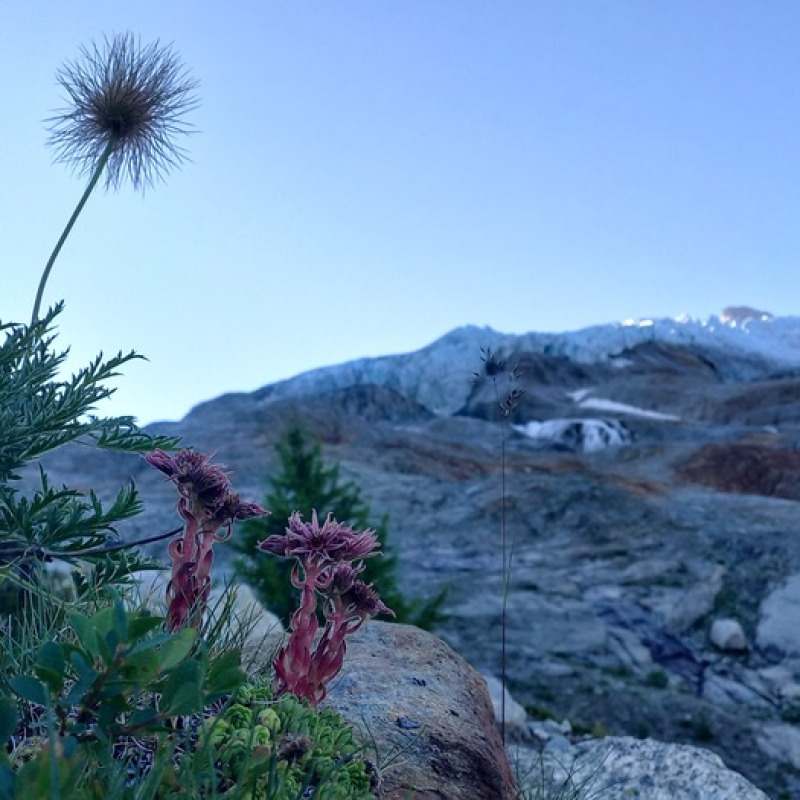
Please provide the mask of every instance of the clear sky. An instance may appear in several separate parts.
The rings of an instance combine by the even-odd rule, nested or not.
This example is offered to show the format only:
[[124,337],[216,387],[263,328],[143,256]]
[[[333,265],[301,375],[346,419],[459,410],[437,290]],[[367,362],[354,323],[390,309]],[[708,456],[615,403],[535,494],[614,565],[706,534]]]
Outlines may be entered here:
[[0,125],[0,320],[28,321],[41,268],[84,187],[84,181],[53,161],[43,121],[65,103],[54,77],[59,66],[104,34],[127,32],[172,43],[200,85],[201,106],[190,118],[200,132],[186,141],[193,161],[143,197],[130,189],[94,194],[54,270],[44,303],[66,299],[59,342],[72,348],[73,367],[102,352],[135,349],[150,359],[130,366],[101,412],[134,415],[142,422],[180,418],[196,403],[227,391],[250,390],[306,370],[359,357],[415,350],[462,324],[489,325],[504,332],[563,331],[633,317],[710,315],[731,304],[748,304],[782,315],[800,314],[800,4],[793,0],[271,0],[226,3],[201,0],[1,0],[0,5],[0,78],[4,105]]

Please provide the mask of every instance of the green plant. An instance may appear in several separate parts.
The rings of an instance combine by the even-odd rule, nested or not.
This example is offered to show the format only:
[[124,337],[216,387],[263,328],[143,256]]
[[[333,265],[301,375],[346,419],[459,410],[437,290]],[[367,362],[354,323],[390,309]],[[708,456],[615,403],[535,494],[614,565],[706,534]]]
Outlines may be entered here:
[[[157,447],[173,447],[175,439],[151,436],[139,430],[131,417],[99,418],[90,414],[97,403],[113,392],[104,383],[136,354],[95,361],[65,380],[57,377],[67,353],[53,350],[52,324],[62,307],[58,305],[32,327],[0,323],[5,339],[0,346],[0,574],[6,612],[14,612],[8,624],[14,633],[25,627],[31,653],[63,619],[65,604],[45,579],[45,564],[57,560],[74,567],[71,578],[76,599],[91,597],[106,588],[130,583],[138,570],[161,568],[160,564],[118,538],[116,526],[138,513],[141,507],[133,484],[121,488],[111,505],[103,504],[93,492],[52,485],[39,459],[57,447],[69,443],[119,451],[140,452]],[[31,462],[39,462],[35,474],[30,467]],[[164,538],[172,532],[147,539]]]
[[[371,527],[371,512],[356,483],[341,481],[339,464],[325,465],[320,443],[310,441],[299,426],[293,424],[275,445],[281,469],[270,480],[270,487],[265,504],[271,510],[271,516],[245,521],[239,526],[236,537],[230,540],[230,545],[238,555],[234,562],[236,573],[251,587],[262,603],[275,613],[287,627],[300,595],[291,585],[290,578],[293,565],[291,560],[266,559],[256,556],[258,543],[272,535],[281,535],[291,514],[296,511],[308,519],[314,510],[324,518],[328,513],[360,530]],[[428,599],[405,599],[397,584],[397,559],[388,545],[388,522],[385,516],[374,529],[382,554],[382,558],[366,561],[362,579],[373,585],[384,601],[395,613],[395,621],[409,623],[429,630],[446,618],[441,609],[447,593],[444,588]]]
[[533,754],[529,753],[525,758],[520,748],[513,748],[510,761],[518,791],[519,800],[600,800],[607,795],[613,786],[613,781],[603,780],[603,765],[611,753],[610,749],[600,758],[584,755],[574,756],[566,754],[563,760],[556,756],[545,752]]
[[[151,757],[157,746],[177,753],[187,734],[175,726],[175,718],[196,714],[236,690],[245,680],[237,652],[231,651],[210,661],[194,629],[187,628],[175,633],[161,633],[164,619],[139,612],[129,612],[119,598],[90,617],[78,612],[69,613],[67,626],[61,640],[45,642],[38,650],[31,674],[12,676],[8,681],[11,690],[19,699],[19,717],[14,726],[22,743],[31,739],[42,743],[34,757],[22,764],[16,774],[6,764],[2,781],[19,797],[49,797],[55,794],[92,797],[107,793],[123,772],[151,773],[142,752]],[[136,741],[148,741],[144,748],[135,746]],[[163,773],[167,768],[166,762],[159,767]]]
[[696,740],[702,742],[709,742],[714,740],[715,734],[711,722],[703,713],[693,721],[692,730],[693,735]]
[[[21,715],[7,697],[0,699],[0,733],[21,732],[9,757],[0,761],[0,797],[132,798],[138,796],[161,798],[213,796],[294,800],[313,788],[315,797],[340,800],[371,797],[369,777],[352,732],[332,710],[316,711],[290,694],[274,700],[269,686],[247,681],[235,650],[210,657],[205,643],[191,627],[172,634],[160,632],[165,619],[127,610],[119,599],[90,618],[78,613],[70,615],[69,640],[47,643],[39,650],[32,674],[12,677],[9,684],[20,701]],[[131,775],[137,776],[137,790],[131,786]]]
[[[178,441],[143,433],[131,417],[101,418],[91,413],[113,391],[105,386],[136,354],[99,358],[67,379],[59,377],[67,353],[54,351],[53,323],[64,305],[60,303],[40,317],[41,300],[51,269],[92,191],[105,173],[107,186],[117,186],[126,174],[136,188],[147,186],[184,157],[171,137],[188,132],[180,116],[194,105],[192,87],[171,50],[156,44],[144,48],[127,33],[83,52],[83,60],[66,67],[59,78],[73,105],[53,120],[52,137],[60,158],[89,174],[89,183],[41,274],[30,324],[0,323],[0,470],[0,600],[8,614],[0,623],[0,773],[0,800],[39,798],[82,800],[171,800],[210,797],[298,800],[313,788],[314,797],[335,800],[371,797],[367,775],[348,728],[328,712],[319,713],[286,696],[268,712],[270,740],[249,738],[238,751],[245,761],[232,757],[229,737],[215,740],[209,732],[232,722],[226,711],[248,679],[240,665],[239,632],[229,630],[231,604],[226,601],[216,619],[203,621],[213,541],[236,520],[264,510],[239,500],[222,472],[191,451],[168,454]],[[141,510],[132,482],[106,504],[92,492],[52,484],[40,459],[65,444],[144,454],[177,485],[184,526],[134,542],[121,540],[116,528]],[[137,571],[164,568],[137,547],[180,534],[170,545],[173,567],[169,614],[165,619],[131,603]],[[73,568],[67,581],[57,579],[47,568],[55,560]],[[257,774],[239,771],[244,762],[258,765]]]
[[266,685],[249,683],[242,686],[221,713],[204,720],[198,742],[200,749],[211,745],[218,768],[219,791],[254,800],[294,800],[299,797],[312,796],[321,800],[366,800],[372,797],[369,774],[351,729],[330,709],[316,710],[289,693],[273,700],[271,689]]

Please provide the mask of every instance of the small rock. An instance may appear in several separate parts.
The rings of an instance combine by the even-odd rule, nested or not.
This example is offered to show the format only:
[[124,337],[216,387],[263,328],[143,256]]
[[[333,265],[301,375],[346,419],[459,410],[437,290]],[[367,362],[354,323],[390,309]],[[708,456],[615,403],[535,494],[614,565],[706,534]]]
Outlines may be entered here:
[[747,643],[745,635],[741,625],[737,620],[730,618],[718,618],[713,621],[710,632],[710,640],[714,646],[723,651],[741,652],[747,649]]
[[800,655],[800,626],[796,623],[800,615],[800,574],[794,574],[783,585],[776,589],[764,599],[761,605],[761,617],[757,630],[756,641],[760,649],[767,651],[774,651],[782,655]]
[[696,622],[712,610],[714,602],[722,587],[726,569],[718,564],[709,569],[703,565],[698,567],[697,583],[679,595],[674,606],[665,613],[665,620],[670,628],[675,631],[682,632],[689,630]]
[[483,673],[493,706],[495,719],[498,725],[502,725],[502,707],[501,696],[505,696],[505,725],[507,731],[524,725],[527,719],[527,715],[523,706],[513,699],[507,688],[502,688],[502,682],[495,676]]

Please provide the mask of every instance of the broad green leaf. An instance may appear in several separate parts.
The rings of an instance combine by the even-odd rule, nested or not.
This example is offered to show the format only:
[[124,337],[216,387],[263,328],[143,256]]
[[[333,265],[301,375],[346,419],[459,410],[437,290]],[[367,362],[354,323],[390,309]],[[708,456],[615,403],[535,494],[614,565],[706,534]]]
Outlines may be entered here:
[[130,618],[128,622],[128,638],[129,642],[134,643],[141,639],[149,633],[163,624],[164,619],[163,617],[147,615],[138,615]]
[[189,628],[184,628],[163,643],[159,649],[159,657],[162,671],[166,672],[174,668],[186,660],[194,644],[197,634],[196,630]]
[[0,800],[14,800],[15,796],[15,792],[16,774],[10,766],[4,764],[0,766]]
[[117,643],[126,643],[128,640],[128,616],[121,598],[114,601],[112,617],[112,629],[116,636]]
[[47,705],[49,698],[47,688],[44,683],[31,676],[16,676],[9,679],[9,684],[14,692],[24,699],[43,706]]
[[0,698],[0,746],[8,740],[14,733],[18,725],[19,717],[17,706],[11,698],[4,696]]
[[71,626],[81,645],[88,655],[90,661],[100,656],[97,628],[93,620],[79,613],[74,613],[69,616]]
[[203,705],[201,694],[201,682],[202,678],[200,666],[195,659],[189,659],[181,663],[171,671],[163,685],[160,706],[162,713],[168,716],[178,716],[197,712],[202,709]]
[[160,674],[161,668],[158,654],[153,650],[145,650],[132,655],[128,654],[121,666],[121,672],[125,678],[129,680],[139,687],[144,687]]
[[246,679],[246,674],[240,665],[240,655],[238,651],[233,650],[223,654],[214,660],[210,666],[205,686],[206,692],[213,697],[208,698],[212,701],[219,696],[232,692],[244,683]]
[[51,641],[45,643],[40,649],[34,667],[34,671],[39,679],[46,683],[52,694],[60,693],[64,685],[65,661],[63,647]]
[[151,732],[157,730],[166,730],[163,719],[162,714],[154,708],[148,707],[143,708],[137,708],[131,715],[127,724],[128,728],[145,729]]

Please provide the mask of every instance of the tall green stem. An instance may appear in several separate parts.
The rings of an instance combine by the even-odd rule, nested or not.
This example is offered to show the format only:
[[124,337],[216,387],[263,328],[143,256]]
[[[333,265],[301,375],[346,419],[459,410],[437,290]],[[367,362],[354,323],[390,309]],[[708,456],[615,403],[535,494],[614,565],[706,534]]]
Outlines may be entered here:
[[59,254],[75,223],[99,180],[108,161],[116,146],[116,139],[111,136],[98,162],[92,177],[50,256],[40,279],[31,318],[31,327],[38,321],[40,308],[44,289],[55,261]]

